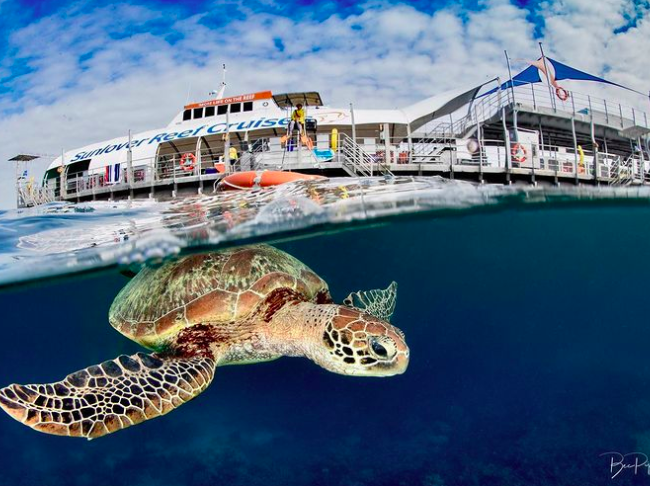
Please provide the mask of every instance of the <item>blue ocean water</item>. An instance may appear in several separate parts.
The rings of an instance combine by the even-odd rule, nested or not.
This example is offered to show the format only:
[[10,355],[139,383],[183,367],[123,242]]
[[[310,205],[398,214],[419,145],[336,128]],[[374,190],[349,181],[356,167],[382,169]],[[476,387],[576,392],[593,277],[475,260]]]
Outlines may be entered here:
[[[337,302],[353,290],[383,287],[395,279],[399,286],[394,324],[404,330],[412,354],[406,374],[382,379],[345,377],[329,373],[303,358],[284,358],[270,363],[219,368],[211,387],[198,398],[165,416],[94,441],[49,436],[35,432],[0,414],[0,485],[302,485],[381,486],[562,485],[649,484],[648,468],[626,469],[614,478],[607,452],[650,454],[650,331],[648,311],[650,292],[650,208],[642,205],[601,204],[520,211],[516,208],[495,212],[393,220],[378,226],[281,242],[275,245],[306,263],[327,281]],[[92,364],[140,349],[112,329],[107,320],[108,308],[127,278],[113,270],[7,289],[0,295],[3,351],[0,355],[0,384],[50,382]]]

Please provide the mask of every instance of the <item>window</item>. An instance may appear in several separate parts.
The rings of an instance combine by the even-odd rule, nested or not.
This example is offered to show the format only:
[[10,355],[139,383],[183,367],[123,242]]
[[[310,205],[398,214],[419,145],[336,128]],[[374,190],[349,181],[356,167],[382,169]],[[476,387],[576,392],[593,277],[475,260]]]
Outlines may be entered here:
[[205,107],[205,117],[211,117],[215,115],[215,106]]
[[230,113],[237,113],[241,112],[241,103],[235,103],[230,105]]
[[217,107],[217,115],[223,115],[227,113],[227,111],[228,105],[221,105]]
[[186,121],[191,119],[191,115],[192,111],[188,109],[189,110],[185,110],[183,114],[183,121]]
[[203,116],[203,108],[195,108],[193,111],[193,118],[195,119],[204,117]]
[[244,112],[253,111],[253,102],[245,102],[243,105],[243,110]]

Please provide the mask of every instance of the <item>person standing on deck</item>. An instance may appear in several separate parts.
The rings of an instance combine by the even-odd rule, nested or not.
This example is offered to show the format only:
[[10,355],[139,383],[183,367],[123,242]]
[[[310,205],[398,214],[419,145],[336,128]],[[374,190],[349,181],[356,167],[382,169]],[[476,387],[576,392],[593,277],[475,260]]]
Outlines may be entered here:
[[229,151],[229,157],[231,164],[237,162],[239,157],[236,147],[232,146],[230,146]]
[[305,121],[305,113],[302,104],[298,103],[295,110],[293,110],[289,127],[289,131],[288,136],[291,137],[293,133],[293,129],[297,127],[299,136],[304,133]]

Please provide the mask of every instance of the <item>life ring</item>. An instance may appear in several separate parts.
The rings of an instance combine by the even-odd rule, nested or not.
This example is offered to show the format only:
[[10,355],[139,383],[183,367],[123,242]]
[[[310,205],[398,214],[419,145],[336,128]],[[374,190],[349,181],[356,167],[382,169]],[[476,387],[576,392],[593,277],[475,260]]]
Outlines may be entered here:
[[527,152],[525,147],[519,143],[515,143],[511,149],[511,153],[513,161],[520,163],[526,162],[527,157]]
[[556,96],[562,101],[566,101],[569,97],[569,92],[565,89],[561,87],[557,86],[559,87],[556,87]]
[[180,168],[185,171],[189,172],[193,171],[195,167],[196,157],[193,153],[184,153],[180,160]]
[[228,175],[221,181],[220,186],[224,189],[239,189],[260,188],[274,186],[290,182],[301,180],[312,180],[325,179],[325,177],[317,175],[302,174],[295,172],[273,171],[245,171]]

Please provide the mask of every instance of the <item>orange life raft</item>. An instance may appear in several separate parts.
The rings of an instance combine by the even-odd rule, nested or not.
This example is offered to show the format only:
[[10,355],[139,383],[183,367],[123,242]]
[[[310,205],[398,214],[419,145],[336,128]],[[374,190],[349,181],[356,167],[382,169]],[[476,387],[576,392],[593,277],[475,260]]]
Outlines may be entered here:
[[220,186],[224,189],[246,189],[256,187],[268,187],[300,180],[309,180],[326,179],[322,176],[305,174],[295,172],[273,171],[246,171],[228,175],[221,181]]

